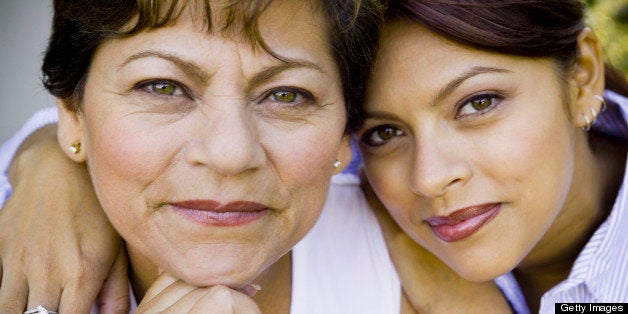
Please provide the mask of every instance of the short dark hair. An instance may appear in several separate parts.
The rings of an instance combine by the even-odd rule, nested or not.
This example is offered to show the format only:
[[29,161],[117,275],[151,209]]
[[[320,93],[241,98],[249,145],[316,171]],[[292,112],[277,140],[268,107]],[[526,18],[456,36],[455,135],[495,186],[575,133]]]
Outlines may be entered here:
[[[54,14],[51,35],[42,68],[44,86],[53,95],[64,100],[69,110],[79,110],[87,74],[95,49],[106,39],[130,36],[146,29],[158,28],[173,23],[179,16],[187,4],[197,5],[205,12],[207,29],[212,30],[211,7],[208,0],[200,1],[173,0],[167,1],[139,0],[113,1],[97,0],[54,0]],[[365,86],[376,51],[377,42],[383,18],[384,8],[379,0],[321,0],[327,23],[327,33],[334,57],[340,71],[348,120],[346,131],[354,131],[362,121],[361,106],[364,99]],[[277,58],[266,45],[259,33],[257,22],[259,17],[273,0],[252,0],[248,1],[231,1],[223,8],[226,19],[222,32],[235,27],[242,27],[242,33],[255,45],[259,46]]]

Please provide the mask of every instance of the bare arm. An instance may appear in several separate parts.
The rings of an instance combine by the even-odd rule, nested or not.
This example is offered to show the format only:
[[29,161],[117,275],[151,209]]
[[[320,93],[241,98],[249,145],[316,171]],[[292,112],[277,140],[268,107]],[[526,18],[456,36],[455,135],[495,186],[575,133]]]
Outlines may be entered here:
[[128,312],[128,286],[126,272],[126,255],[122,242],[102,211],[92,188],[85,165],[75,163],[68,159],[60,149],[56,139],[56,125],[42,128],[30,136],[17,153],[9,169],[9,179],[14,190],[0,212],[0,308],[17,313],[42,305],[49,309],[67,313],[88,312],[104,284],[106,288],[102,291],[105,313]]

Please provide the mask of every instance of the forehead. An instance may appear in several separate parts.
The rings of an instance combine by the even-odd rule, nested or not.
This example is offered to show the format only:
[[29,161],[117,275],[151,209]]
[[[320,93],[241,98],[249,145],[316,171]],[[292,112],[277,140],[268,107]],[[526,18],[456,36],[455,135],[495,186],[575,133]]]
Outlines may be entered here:
[[[268,40],[280,33],[295,33],[312,32],[314,28],[324,33],[327,29],[326,21],[320,1],[280,0],[233,1],[225,0],[190,0],[174,7],[183,8],[181,14],[174,13],[169,22],[181,24],[180,20],[191,21],[195,28],[204,29],[213,35],[240,37],[248,39],[252,45],[259,45],[263,47]],[[166,5],[162,5],[161,11],[173,9]],[[316,36],[318,32],[315,32],[311,35]]]
[[[430,31],[419,24],[408,20],[397,19],[387,23],[382,33],[380,49],[378,56],[378,63],[388,65],[398,63],[421,63],[427,66],[437,67],[441,67],[452,63],[447,55],[452,54],[462,55],[467,54],[476,54],[482,52],[459,45]],[[436,64],[432,62],[441,60],[443,61]]]
[[402,104],[431,103],[443,91],[465,90],[463,86],[474,86],[481,89],[494,88],[492,84],[498,81],[505,82],[519,86],[533,86],[545,79],[550,79],[553,84],[558,75],[551,59],[523,57],[491,52],[458,44],[427,29],[417,23],[403,20],[389,21],[382,34],[380,48],[373,73],[367,89],[368,97],[365,106],[367,110],[389,108],[393,104]]
[[[498,67],[507,69],[513,72],[525,72],[529,67],[531,63],[537,63],[543,59],[515,56],[487,51],[459,44],[435,33],[417,23],[405,20],[394,20],[387,23],[382,34],[379,53],[377,59],[375,71],[379,75],[374,75],[375,80],[388,78],[392,75],[403,82],[427,84],[441,80],[451,79],[473,67]],[[426,80],[427,75],[430,79]]]
[[[225,8],[222,1],[212,1],[211,20],[202,1],[191,1],[164,26],[149,28],[130,36],[103,42],[98,49],[97,57],[116,58],[126,54],[135,54],[139,50],[159,50],[185,58],[199,62],[211,63],[212,54],[234,47],[248,56],[258,60],[275,60],[304,59],[319,66],[332,75],[336,75],[337,67],[329,43],[323,9],[318,6],[318,1],[274,0],[265,7],[255,21],[256,32],[252,33],[247,31],[246,19],[238,21],[234,16],[233,21],[227,21],[230,17],[230,8]],[[257,34],[260,38],[252,38]],[[113,43],[116,49],[111,49]]]

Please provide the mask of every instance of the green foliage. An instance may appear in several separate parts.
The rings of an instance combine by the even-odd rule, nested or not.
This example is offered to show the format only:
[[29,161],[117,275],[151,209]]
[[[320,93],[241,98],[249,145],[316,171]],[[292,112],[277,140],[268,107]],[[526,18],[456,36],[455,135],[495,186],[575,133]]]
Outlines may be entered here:
[[595,30],[603,44],[604,50],[606,57],[606,61],[625,73],[628,78],[628,0],[587,0],[590,9],[588,22]]

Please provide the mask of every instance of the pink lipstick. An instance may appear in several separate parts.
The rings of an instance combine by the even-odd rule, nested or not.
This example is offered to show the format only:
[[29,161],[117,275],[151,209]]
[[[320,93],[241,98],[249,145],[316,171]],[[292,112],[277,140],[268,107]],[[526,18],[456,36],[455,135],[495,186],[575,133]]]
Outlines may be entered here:
[[246,224],[255,220],[267,214],[269,210],[268,206],[258,203],[246,201],[236,201],[225,204],[212,200],[189,200],[170,204],[176,212],[192,220],[205,225],[224,226],[238,226]]
[[442,240],[448,242],[453,242],[458,241],[470,236],[494,218],[500,212],[501,204],[491,203],[468,207],[456,211],[446,216],[433,216],[426,219],[434,234]]

